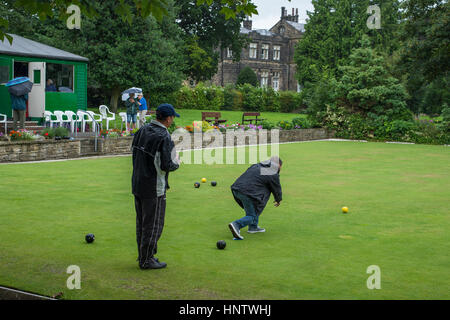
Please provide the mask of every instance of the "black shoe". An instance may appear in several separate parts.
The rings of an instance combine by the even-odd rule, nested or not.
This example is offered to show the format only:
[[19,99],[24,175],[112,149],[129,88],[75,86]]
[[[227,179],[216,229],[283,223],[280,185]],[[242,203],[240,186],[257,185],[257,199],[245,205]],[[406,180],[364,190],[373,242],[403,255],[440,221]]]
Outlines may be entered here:
[[166,267],[167,265],[167,264],[163,262],[159,262],[157,258],[150,258],[147,262],[142,265],[140,265],[140,268],[144,270],[149,269],[161,269]]

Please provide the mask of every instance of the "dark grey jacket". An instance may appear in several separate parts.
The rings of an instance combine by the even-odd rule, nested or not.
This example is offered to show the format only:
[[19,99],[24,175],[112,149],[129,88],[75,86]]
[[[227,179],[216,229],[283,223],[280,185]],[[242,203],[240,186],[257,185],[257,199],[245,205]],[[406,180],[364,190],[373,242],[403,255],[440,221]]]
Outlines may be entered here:
[[142,127],[135,135],[132,144],[133,173],[132,176],[132,193],[141,198],[146,199],[158,197],[163,195],[169,187],[168,180],[169,172],[177,170],[180,165],[172,160],[172,152],[175,152],[174,144],[166,127],[157,121],[152,121],[151,123]]
[[[249,197],[253,202],[257,215],[261,214],[265,207],[272,193],[276,202],[282,202],[282,191],[279,174],[279,170],[270,172],[270,161],[266,161],[251,166],[246,172],[239,177],[231,187],[231,191],[237,191]],[[237,203],[243,208],[243,204],[238,198],[234,197]]]

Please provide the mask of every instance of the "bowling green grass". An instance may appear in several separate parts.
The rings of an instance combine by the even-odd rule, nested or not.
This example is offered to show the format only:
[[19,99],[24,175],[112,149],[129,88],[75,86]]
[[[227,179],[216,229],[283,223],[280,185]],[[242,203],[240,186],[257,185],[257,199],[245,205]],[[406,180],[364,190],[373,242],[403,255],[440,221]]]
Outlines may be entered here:
[[[266,227],[267,233],[250,235],[243,229],[244,241],[234,241],[226,224],[242,216],[243,212],[233,200],[229,186],[249,165],[184,165],[170,177],[171,188],[167,195],[166,225],[159,246],[158,257],[169,264],[165,270],[140,271],[136,262],[135,217],[133,198],[130,192],[131,161],[129,156],[48,163],[0,165],[0,284],[47,295],[63,292],[65,299],[450,299],[449,278],[450,256],[449,230],[450,148],[441,146],[343,142],[313,142],[281,145],[280,152],[284,165],[281,174],[283,201],[279,209],[269,205],[260,217],[260,226]],[[68,265],[78,265],[81,269],[81,290],[69,290],[66,286]],[[367,267],[378,265],[381,271],[381,290],[368,290],[366,283],[368,278]],[[88,233],[95,233],[96,239],[93,244],[86,244],[83,237]],[[216,241],[224,239],[228,244],[225,250],[215,249]],[[196,190],[192,185],[205,176],[209,181]],[[349,207],[349,214],[340,213],[343,206]],[[216,189],[210,186],[211,179],[218,182]]]

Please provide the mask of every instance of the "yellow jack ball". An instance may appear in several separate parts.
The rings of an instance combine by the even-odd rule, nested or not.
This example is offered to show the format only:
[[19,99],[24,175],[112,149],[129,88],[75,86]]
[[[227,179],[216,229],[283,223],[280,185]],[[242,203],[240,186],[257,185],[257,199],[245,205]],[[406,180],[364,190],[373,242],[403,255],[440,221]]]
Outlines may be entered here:
[[343,213],[348,213],[348,209],[349,210],[347,207],[343,207],[342,210]]
[[206,183],[207,179],[205,178],[203,178],[201,179],[202,183]]

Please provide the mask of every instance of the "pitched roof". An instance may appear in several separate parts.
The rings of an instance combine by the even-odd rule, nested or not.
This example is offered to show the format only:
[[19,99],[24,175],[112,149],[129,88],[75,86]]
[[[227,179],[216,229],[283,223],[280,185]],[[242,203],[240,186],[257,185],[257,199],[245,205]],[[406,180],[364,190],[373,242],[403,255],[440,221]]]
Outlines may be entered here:
[[305,32],[305,24],[295,22],[286,20],[286,22],[296,29],[301,32]]
[[0,53],[3,54],[15,55],[29,57],[39,57],[49,59],[78,61],[87,62],[88,60],[87,58],[70,53],[32,40],[30,40],[14,34],[10,34],[13,38],[12,46],[5,37],[0,43]]
[[242,34],[248,34],[252,32],[255,32],[263,36],[274,36],[276,35],[272,32],[268,30],[264,29],[254,29],[250,30],[243,27],[241,27],[240,32]]

